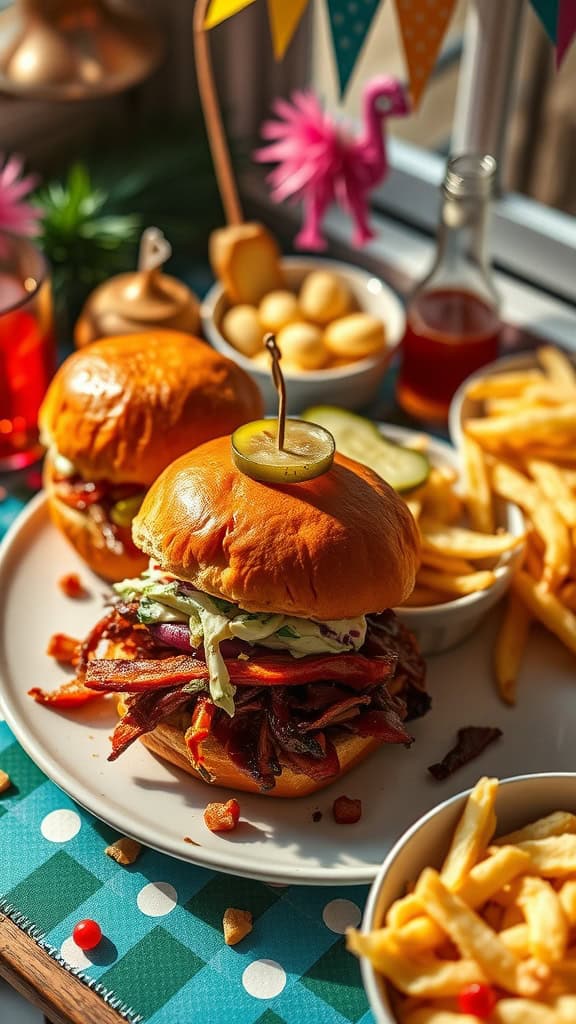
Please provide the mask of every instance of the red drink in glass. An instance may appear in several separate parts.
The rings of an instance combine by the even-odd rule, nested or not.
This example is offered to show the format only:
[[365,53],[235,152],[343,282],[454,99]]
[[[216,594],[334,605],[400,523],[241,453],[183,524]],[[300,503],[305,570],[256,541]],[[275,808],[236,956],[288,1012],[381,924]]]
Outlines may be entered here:
[[41,254],[29,241],[2,235],[0,239],[0,469],[17,469],[29,464],[39,457],[42,450],[38,440],[37,420],[39,408],[54,370],[56,362],[51,292],[45,264]]
[[406,332],[402,343],[403,361],[398,386],[398,396],[403,407],[420,419],[441,422],[446,420],[451,399],[460,384],[474,371],[497,358],[501,324],[497,311],[476,294],[453,288],[439,288],[416,296],[408,311]]

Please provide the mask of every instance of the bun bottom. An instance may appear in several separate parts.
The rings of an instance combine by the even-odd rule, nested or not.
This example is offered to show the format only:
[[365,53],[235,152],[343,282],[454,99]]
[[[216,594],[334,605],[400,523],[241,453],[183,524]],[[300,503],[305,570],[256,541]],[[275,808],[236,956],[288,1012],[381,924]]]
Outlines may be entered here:
[[49,460],[47,455],[44,474],[44,484],[47,494],[50,517],[55,526],[67,539],[90,569],[105,580],[115,582],[140,575],[148,566],[148,557],[135,549],[132,544],[129,529],[118,528],[118,537],[122,542],[124,550],[120,553],[116,553],[107,546],[106,540],[98,524],[85,513],[70,507],[56,497]]
[[[277,777],[275,787],[267,791],[262,791],[255,780],[235,767],[221,745],[212,736],[202,743],[202,752],[207,769],[213,777],[210,783],[194,769],[189,759],[182,729],[168,721],[159,725],[139,739],[150,751],[208,785],[213,785],[236,791],[250,792],[267,797],[294,798],[308,796],[340,780],[342,776],[382,745],[382,741],[374,738],[343,734],[331,739],[337,751],[341,771],[336,775],[326,779],[316,780],[302,773],[297,772],[289,765],[283,763],[281,776]],[[125,713],[126,707],[121,698],[118,702],[118,711],[121,716]]]

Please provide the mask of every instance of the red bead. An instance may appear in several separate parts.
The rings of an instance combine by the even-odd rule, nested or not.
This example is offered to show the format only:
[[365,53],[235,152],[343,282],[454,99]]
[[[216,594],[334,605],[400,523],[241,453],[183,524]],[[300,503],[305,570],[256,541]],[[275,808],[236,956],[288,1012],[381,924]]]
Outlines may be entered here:
[[77,923],[73,930],[72,936],[74,941],[79,948],[85,951],[95,948],[100,942],[102,938],[102,930],[96,921],[89,919],[84,919]]
[[491,1014],[496,1004],[497,1000],[496,995],[492,987],[486,984],[474,983],[468,985],[462,989],[458,996],[458,1008],[461,1013],[472,1015],[477,1017],[482,1020],[487,1019]]

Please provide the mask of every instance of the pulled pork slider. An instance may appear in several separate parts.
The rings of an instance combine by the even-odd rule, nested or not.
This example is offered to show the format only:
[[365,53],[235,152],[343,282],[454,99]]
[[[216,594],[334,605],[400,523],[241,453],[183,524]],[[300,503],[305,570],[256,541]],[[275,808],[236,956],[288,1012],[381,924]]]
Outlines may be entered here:
[[230,788],[287,797],[309,794],[331,783],[383,743],[411,743],[404,722],[429,710],[424,664],[412,637],[388,608],[401,603],[412,591],[418,560],[418,533],[411,515],[393,490],[369,469],[338,454],[327,473],[295,485],[262,484],[242,473],[232,461],[229,437],[206,443],[171,464],[149,490],[133,523],[133,542],[151,558],[149,569],[140,577],[117,584],[118,604],[84,645],[85,653],[107,638],[106,658],[87,657],[79,672],[80,681],[91,691],[121,693],[119,721],[112,740],[112,760],[139,737],[154,753],[206,781]]
[[47,448],[44,477],[52,520],[88,564],[99,575],[114,582],[143,571],[149,560],[132,542],[130,525],[148,487],[172,460],[205,441],[231,431],[262,413],[262,399],[255,383],[238,365],[213,351],[205,343],[182,332],[152,331],[102,340],[66,358],[52,381],[38,416],[42,439]]

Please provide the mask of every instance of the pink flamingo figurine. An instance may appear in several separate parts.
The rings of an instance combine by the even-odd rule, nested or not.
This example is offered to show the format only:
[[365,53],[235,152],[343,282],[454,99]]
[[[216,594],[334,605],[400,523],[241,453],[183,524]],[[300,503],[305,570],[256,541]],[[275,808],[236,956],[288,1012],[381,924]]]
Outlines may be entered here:
[[298,248],[321,250],[327,247],[321,233],[322,220],[329,205],[335,201],[348,209],[355,221],[354,245],[362,245],[374,236],[368,223],[368,193],[386,177],[388,166],[382,121],[389,116],[402,116],[410,112],[407,95],[402,85],[392,76],[378,76],[367,84],[363,97],[363,131],[359,138],[354,138],[325,112],[314,92],[294,91],[291,102],[277,98],[272,107],[279,119],[263,122],[262,137],[269,142],[254,154],[257,161],[279,165],[268,175],[274,201],[281,203],[285,200],[302,201],[304,209],[302,227],[295,241]]

